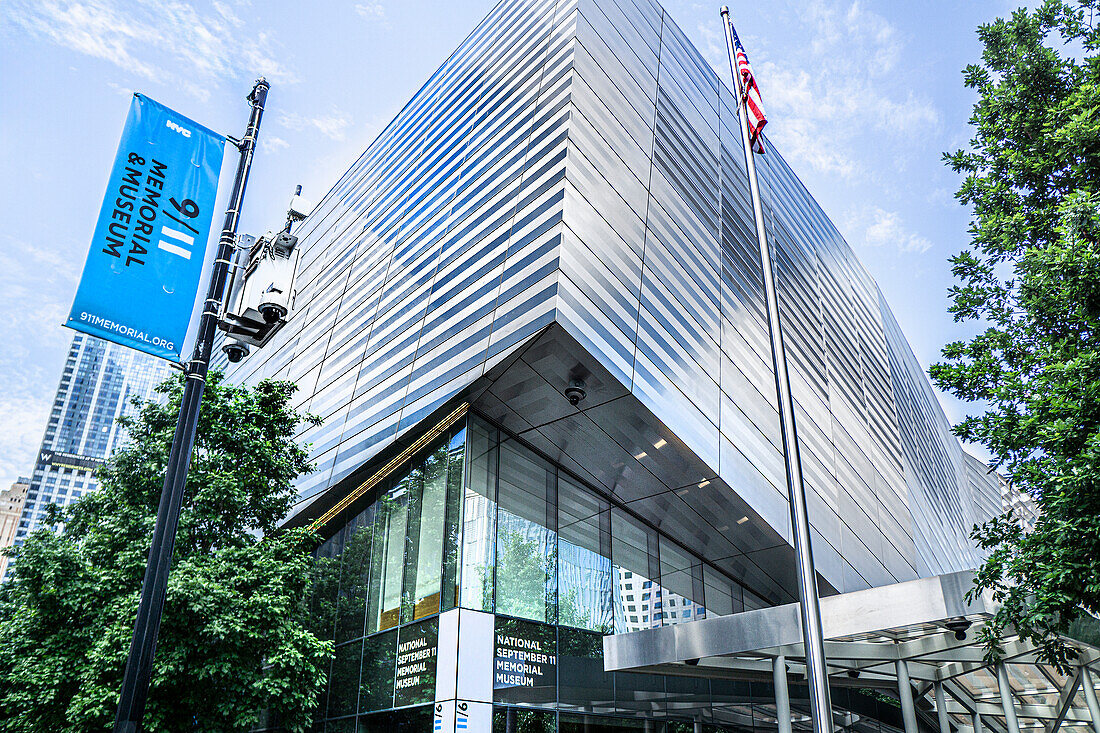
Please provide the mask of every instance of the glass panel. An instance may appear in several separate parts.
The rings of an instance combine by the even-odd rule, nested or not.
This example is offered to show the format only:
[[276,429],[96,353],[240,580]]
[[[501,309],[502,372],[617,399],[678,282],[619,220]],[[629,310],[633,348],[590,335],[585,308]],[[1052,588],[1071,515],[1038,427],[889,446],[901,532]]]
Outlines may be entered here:
[[359,717],[358,733],[427,733],[432,730],[433,706],[423,706],[414,708],[376,713]]
[[495,543],[497,450],[496,445],[496,431],[478,420],[471,418],[468,442],[468,477],[463,499],[462,536],[461,607],[491,612],[493,608],[493,572]]
[[536,620],[553,622],[556,590],[556,533],[547,527],[548,490],[552,491],[554,474],[548,465],[514,443],[501,443],[499,451],[498,511],[496,581],[496,613]]
[[375,507],[372,505],[358,515],[347,528],[347,536],[342,555],[339,598],[336,621],[336,643],[342,643],[363,636],[370,564],[370,554],[373,542]]
[[693,602],[692,567],[693,558],[686,552],[671,542],[663,534],[660,538],[660,562],[661,572],[660,609],[655,608],[654,616],[660,616],[662,625],[670,625],[690,621],[702,613],[702,607]]
[[398,622],[404,561],[407,485],[399,484],[395,489],[382,497],[377,504],[374,537],[371,560],[371,577],[367,624],[367,634],[394,627]]
[[614,633],[624,633],[659,626],[660,618],[655,615],[659,610],[656,606],[659,601],[659,586],[649,579],[650,558],[649,547],[651,543],[655,544],[648,529],[620,510],[614,508],[611,513],[612,541],[612,565]]
[[398,707],[431,702],[435,699],[438,650],[438,619],[433,618],[419,623],[402,627],[399,632],[396,662],[394,706]]
[[448,464],[444,529],[442,594],[442,610],[448,610],[457,606],[459,595],[459,568],[461,517],[463,498],[464,471],[467,431],[463,427],[450,441],[448,447]]
[[566,628],[558,629],[559,651],[559,707],[580,709],[599,712],[613,712],[614,698],[613,673],[604,671],[602,634]]
[[356,641],[336,648],[329,683],[328,717],[337,717],[356,713],[359,684],[360,662],[363,650],[362,642]]
[[[734,605],[734,583],[729,579],[719,572],[708,566],[702,568],[704,583],[704,601],[707,617],[729,615],[735,612]],[[737,602],[740,606],[740,594],[738,593]]]
[[340,580],[340,558],[338,551],[344,534],[342,530],[321,544],[316,553],[316,558],[312,572],[310,592],[310,630],[318,639],[327,640],[333,638],[336,609]]
[[573,713],[562,713],[559,717],[559,733],[627,733],[631,731],[637,731],[641,732],[647,730],[654,731],[658,729],[651,725],[647,726],[645,721],[634,719],[615,718]]
[[513,708],[503,708],[495,707],[493,713],[493,722],[492,727],[493,733],[555,733],[556,728],[555,719],[555,714],[551,711],[528,710]]
[[364,643],[359,708],[360,712],[367,712],[393,707],[394,677],[396,662],[397,630],[367,638]]
[[560,476],[558,485],[559,523],[558,559],[559,563],[559,624],[588,629],[602,633],[612,633],[611,587],[611,564],[609,556],[609,541],[607,523],[608,503],[565,478]]
[[494,654],[494,701],[516,704],[553,704],[556,697],[557,675],[557,656],[556,631],[553,626],[497,616],[495,623]]
[[438,612],[442,567],[444,519],[448,458],[447,444],[442,444],[415,465],[409,475],[407,482],[409,502],[408,523],[405,539],[405,572],[402,623]]

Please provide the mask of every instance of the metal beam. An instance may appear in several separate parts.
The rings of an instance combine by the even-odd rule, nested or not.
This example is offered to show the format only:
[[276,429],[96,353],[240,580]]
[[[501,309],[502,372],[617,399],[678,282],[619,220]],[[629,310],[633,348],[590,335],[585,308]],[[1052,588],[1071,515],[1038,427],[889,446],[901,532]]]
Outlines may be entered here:
[[1082,678],[1082,669],[1077,667],[1060,692],[1058,706],[1057,704],[1058,713],[1054,722],[1047,727],[1046,733],[1057,733],[1068,712],[1071,707]]
[[[977,702],[970,696],[968,692],[955,681],[948,680],[941,683],[945,692],[957,702],[968,713],[972,715],[978,714]],[[1007,733],[1006,729],[998,722],[996,717],[988,720],[982,721],[994,733]]]

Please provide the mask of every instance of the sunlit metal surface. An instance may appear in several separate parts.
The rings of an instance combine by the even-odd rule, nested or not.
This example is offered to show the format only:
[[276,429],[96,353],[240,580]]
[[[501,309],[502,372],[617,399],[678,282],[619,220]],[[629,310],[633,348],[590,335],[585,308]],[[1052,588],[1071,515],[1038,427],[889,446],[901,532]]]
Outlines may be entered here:
[[[1014,635],[1002,637],[1003,663],[989,664],[977,639],[980,628],[998,609],[988,594],[967,602],[963,595],[973,585],[973,572],[961,572],[823,598],[821,608],[831,683],[898,690],[899,672],[905,672],[919,701],[915,706],[933,727],[942,711],[956,730],[972,732],[976,714],[984,726],[1000,733],[1042,728],[1048,733],[1075,728],[1100,728],[1100,721],[1089,711],[1095,704],[1095,671],[1100,668],[1100,649],[1076,640],[1065,639],[1079,653],[1069,676],[1038,660],[1034,646]],[[734,679],[755,679],[772,669],[772,660],[783,656],[792,675],[805,672],[797,603],[604,638],[605,666],[607,670],[707,676]],[[946,623],[963,618],[970,622],[963,640]]]
[[[297,406],[322,418],[301,432],[318,470],[300,480],[299,514],[358,486],[356,472],[427,419],[437,420],[462,400],[506,423],[512,431],[668,531],[773,604],[794,598],[788,509],[760,271],[732,93],[659,4],[646,0],[516,0],[499,4],[434,74],[328,193],[299,230],[302,256],[294,318],[266,348],[227,370],[234,383],[275,377],[298,383]],[[980,559],[967,531],[990,515],[999,489],[964,453],[875,282],[777,150],[768,143],[759,176],[775,259],[817,570],[824,593],[865,588],[975,566]],[[562,395],[572,372],[584,373],[589,395],[574,408]]]

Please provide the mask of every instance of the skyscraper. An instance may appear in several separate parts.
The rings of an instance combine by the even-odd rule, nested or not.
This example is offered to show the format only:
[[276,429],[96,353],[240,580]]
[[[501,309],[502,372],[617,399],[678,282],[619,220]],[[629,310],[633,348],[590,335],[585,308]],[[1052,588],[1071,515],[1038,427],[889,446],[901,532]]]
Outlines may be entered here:
[[116,344],[79,333],[74,336],[67,356],[30,481],[30,485],[14,539],[15,546],[21,544],[28,534],[38,528],[46,506],[52,503],[64,506],[97,488],[94,472],[124,441],[125,433],[117,419],[134,411],[130,402],[136,397],[147,399],[154,395],[153,388],[168,376],[169,368],[164,361]]

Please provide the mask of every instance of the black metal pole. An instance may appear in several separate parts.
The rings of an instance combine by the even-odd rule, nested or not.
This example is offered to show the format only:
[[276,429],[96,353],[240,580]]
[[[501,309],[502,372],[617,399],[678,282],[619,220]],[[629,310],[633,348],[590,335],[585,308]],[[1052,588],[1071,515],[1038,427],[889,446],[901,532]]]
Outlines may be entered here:
[[154,655],[167,588],[168,576],[196,431],[200,407],[229,266],[234,247],[239,217],[269,85],[264,78],[259,78],[248,98],[251,104],[251,113],[246,133],[238,144],[240,157],[198,329],[192,359],[184,366],[185,384],[177,423],[163,485],[135,626],[124,675],[114,728],[115,733],[136,733],[140,730],[150,682]]

